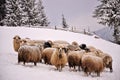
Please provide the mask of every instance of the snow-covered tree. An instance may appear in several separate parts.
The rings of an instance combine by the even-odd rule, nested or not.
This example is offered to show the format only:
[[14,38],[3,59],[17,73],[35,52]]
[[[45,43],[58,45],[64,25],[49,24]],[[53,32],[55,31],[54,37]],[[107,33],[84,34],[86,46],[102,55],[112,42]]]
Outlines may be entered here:
[[40,26],[47,26],[51,23],[49,22],[48,21],[48,20],[44,11],[44,6],[42,5],[42,1],[40,0],[38,0],[36,4],[37,5],[36,8],[36,12],[37,14],[35,18],[36,22],[35,24],[39,25]]
[[1,22],[5,17],[6,13],[5,2],[6,4],[5,0],[0,0],[0,22],[0,26],[3,26],[3,22],[2,24]]
[[21,24],[21,12],[19,6],[18,8],[19,0],[6,0],[6,5],[5,3],[6,9],[6,15],[4,20],[2,20],[3,24],[9,26],[20,26]]
[[64,28],[68,28],[68,23],[67,25],[66,20],[63,14],[62,15],[62,27]]
[[49,25],[49,21],[48,23],[47,18],[44,12],[44,7],[42,5],[42,1],[40,0],[34,1],[36,0],[20,0],[20,6],[22,10],[22,23],[25,25],[29,25],[30,28],[31,24],[33,26],[48,26]]
[[20,3],[19,3],[22,13],[22,24],[24,25],[28,25],[30,27],[32,25],[34,25],[34,19],[35,13],[34,15],[35,7],[35,0],[20,0]]
[[105,25],[109,26],[114,29],[114,34],[113,35],[117,44],[118,43],[120,42],[120,0],[98,0],[102,3],[98,6],[97,6],[94,12],[94,16],[92,16],[98,19],[100,19],[99,23]]

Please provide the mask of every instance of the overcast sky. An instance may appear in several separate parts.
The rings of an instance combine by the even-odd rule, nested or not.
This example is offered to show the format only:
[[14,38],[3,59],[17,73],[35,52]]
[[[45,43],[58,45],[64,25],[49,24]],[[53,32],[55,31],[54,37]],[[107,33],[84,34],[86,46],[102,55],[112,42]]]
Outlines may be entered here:
[[96,0],[42,0],[43,2],[43,6],[45,7],[45,11],[48,18],[51,23],[50,25],[52,26],[56,26],[54,25],[58,26],[58,25],[60,26],[62,22],[62,14],[64,14],[65,19],[66,17],[66,22],[69,24],[67,25],[74,26],[81,28],[81,27],[84,28],[88,28],[88,27],[92,30],[97,30],[95,29],[104,28],[102,27],[103,25],[98,24],[96,19],[92,17],[93,13],[94,10],[97,5],[99,5],[99,2]]

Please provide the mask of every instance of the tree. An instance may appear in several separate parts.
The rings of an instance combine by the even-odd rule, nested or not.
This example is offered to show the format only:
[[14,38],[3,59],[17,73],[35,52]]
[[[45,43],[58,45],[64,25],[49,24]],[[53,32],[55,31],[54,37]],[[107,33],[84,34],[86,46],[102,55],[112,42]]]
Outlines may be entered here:
[[34,20],[35,12],[34,14],[35,8],[35,0],[20,0],[20,3],[19,3],[22,13],[22,25],[28,25],[30,28],[32,24],[33,26],[34,24]]
[[6,0],[6,6],[5,4],[6,8],[6,15],[4,19],[5,20],[0,21],[3,22],[4,25],[11,26],[20,26],[21,24],[21,14],[20,10],[18,6],[19,2],[18,0]]
[[62,15],[62,27],[64,28],[68,28],[68,24],[66,22],[66,18],[65,20],[64,15]]
[[0,22],[0,26],[3,26],[3,22],[2,24],[1,22],[5,17],[6,12],[5,3],[6,3],[5,0],[0,0]]
[[47,26],[51,23],[49,22],[48,21],[48,20],[44,11],[44,6],[42,5],[42,1],[41,0],[37,0],[39,1],[35,4],[37,4],[36,8],[36,12],[37,14],[35,18],[36,23],[35,24],[39,26]]
[[21,24],[21,15],[20,17],[21,13],[20,10],[18,6],[19,2],[18,0],[6,0],[6,6],[5,4],[6,8],[6,15],[4,20],[1,21],[5,24],[3,25],[12,26],[20,26]]
[[113,35],[117,44],[118,43],[120,42],[120,0],[98,0],[102,3],[98,6],[97,6],[94,12],[94,16],[92,16],[98,19],[100,19],[99,23],[105,25],[106,25],[114,29],[114,31]]
[[20,6],[22,10],[22,23],[25,25],[29,25],[30,28],[32,26],[30,25],[35,26],[48,26],[49,25],[49,21],[48,23],[47,18],[44,12],[44,7],[42,6],[42,2],[43,1],[39,0],[35,2],[35,0],[20,0]]

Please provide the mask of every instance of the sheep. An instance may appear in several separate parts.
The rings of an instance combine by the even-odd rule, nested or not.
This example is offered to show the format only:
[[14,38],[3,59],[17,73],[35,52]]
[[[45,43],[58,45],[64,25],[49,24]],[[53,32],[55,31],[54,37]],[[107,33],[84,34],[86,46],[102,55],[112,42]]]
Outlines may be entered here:
[[45,40],[33,40],[26,38],[25,39],[21,39],[20,45],[22,46],[23,45],[31,45],[29,46],[41,45],[43,47],[45,46],[43,46],[45,42]]
[[82,49],[85,49],[87,47],[86,44],[82,44],[78,46]]
[[53,41],[54,45],[55,43],[62,44],[70,44],[66,41],[62,40],[57,40]]
[[42,59],[43,59],[45,64],[52,64],[50,63],[51,57],[52,55],[55,50],[55,48],[45,48],[42,53]]
[[104,65],[105,67],[110,69],[110,72],[113,72],[112,63],[113,62],[112,58],[109,54],[105,53],[99,49],[98,49],[91,47],[90,52],[87,53],[95,56],[97,56],[103,59]]
[[20,40],[21,40],[20,36],[17,35],[13,37],[13,43],[14,51],[18,52],[18,50],[20,46]]
[[79,46],[79,45],[75,40],[74,42],[73,40],[72,45]]
[[102,58],[103,60],[104,65],[105,67],[110,69],[110,72],[113,72],[112,64],[113,60],[111,56],[110,55],[106,53],[101,53],[99,51],[97,56]]
[[66,65],[67,61],[67,56],[64,51],[61,47],[57,48],[56,48],[51,57],[51,64],[55,66],[57,69],[57,70],[62,71],[62,68]]
[[82,57],[82,62],[81,60],[82,64],[82,68],[83,70],[87,75],[88,77],[89,73],[90,75],[92,71],[93,72],[97,73],[97,76],[100,76],[100,71],[101,73],[104,69],[104,66],[102,58],[96,56],[90,55],[85,55],[85,53]]
[[53,48],[62,47],[66,48],[69,44],[70,45],[67,41],[59,40],[54,41],[52,42],[52,46]]
[[36,46],[22,45],[24,46],[20,46],[20,48],[18,50],[18,63],[23,62],[25,66],[26,61],[27,62],[33,62],[36,67],[38,61],[39,63],[41,60],[41,46]]
[[90,52],[96,51],[96,48],[92,46],[87,46],[87,48],[88,48]]
[[39,44],[43,45],[46,41],[44,40],[33,40],[31,41],[35,44]]
[[20,46],[24,45],[28,45],[28,43],[26,39],[21,39],[20,42]]
[[78,47],[80,46],[71,45],[71,44],[67,46],[68,50],[71,51],[79,51],[82,50]]
[[50,47],[52,47],[52,43],[53,44],[51,40],[49,40],[45,42],[43,46],[44,46],[44,49]]
[[109,54],[105,53],[104,52],[104,56],[102,56],[102,57],[105,67],[110,69],[110,72],[113,72],[112,63],[113,62],[112,58]]
[[70,51],[68,54],[68,63],[71,70],[71,66],[72,68],[73,66],[75,71],[75,67],[78,66],[78,70],[80,71],[81,61],[82,55],[86,52],[84,51]]

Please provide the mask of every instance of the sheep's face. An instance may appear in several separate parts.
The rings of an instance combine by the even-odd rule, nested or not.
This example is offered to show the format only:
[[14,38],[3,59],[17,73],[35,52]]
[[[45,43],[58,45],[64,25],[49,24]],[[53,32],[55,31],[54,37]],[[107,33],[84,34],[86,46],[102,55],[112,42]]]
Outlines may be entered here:
[[21,39],[17,34],[14,38],[13,36],[14,41],[17,43],[19,43]]
[[111,58],[110,58],[107,56],[106,55],[103,59],[103,60],[106,64],[107,65],[111,64],[109,63],[112,62]]
[[57,48],[58,52],[58,57],[61,58],[62,58],[62,54],[63,50],[62,48]]
[[23,39],[24,40],[20,40],[20,46],[24,45],[28,42],[27,41]]

